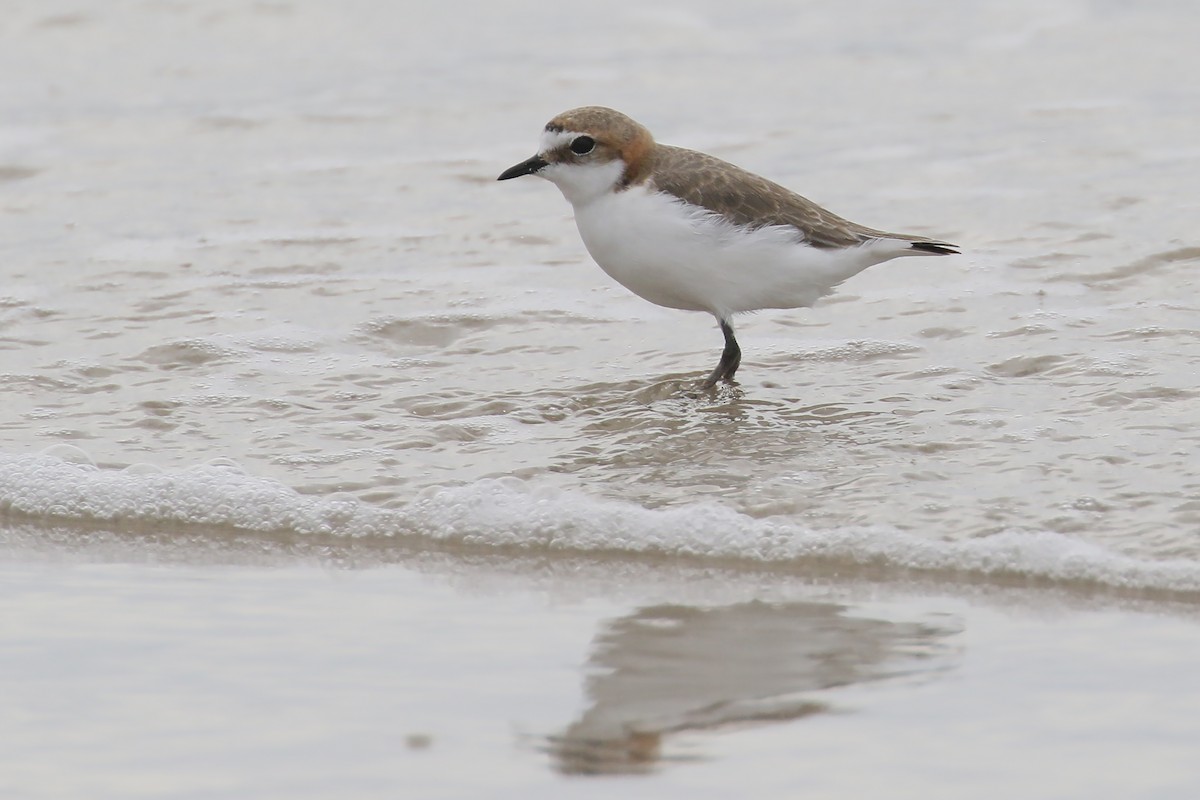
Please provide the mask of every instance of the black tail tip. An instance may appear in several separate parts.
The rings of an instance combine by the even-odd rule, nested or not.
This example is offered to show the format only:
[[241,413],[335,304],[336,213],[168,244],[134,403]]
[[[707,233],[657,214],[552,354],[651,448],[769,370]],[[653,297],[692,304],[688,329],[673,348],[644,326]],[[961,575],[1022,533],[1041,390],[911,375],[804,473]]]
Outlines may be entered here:
[[940,242],[913,242],[911,246],[912,249],[933,254],[944,255],[954,255],[961,254],[959,247],[956,245]]

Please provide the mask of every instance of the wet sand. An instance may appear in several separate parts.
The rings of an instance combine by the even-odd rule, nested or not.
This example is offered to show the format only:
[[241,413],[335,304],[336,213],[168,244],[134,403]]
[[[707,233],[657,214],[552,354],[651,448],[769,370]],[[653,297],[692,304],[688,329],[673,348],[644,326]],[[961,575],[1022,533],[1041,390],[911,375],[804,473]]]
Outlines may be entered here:
[[[1191,666],[1198,657],[1195,606],[1059,590],[850,578],[820,573],[790,576],[623,560],[516,558],[445,553],[406,557],[391,565],[364,566],[306,556],[199,553],[94,534],[84,553],[32,556],[2,565],[6,652],[2,672],[9,699],[0,715],[5,768],[0,786],[10,797],[255,796],[575,797],[626,791],[632,786],[656,796],[973,797],[1188,797],[1197,785],[1193,746],[1200,733],[1200,696]],[[165,563],[132,563],[159,555]]]

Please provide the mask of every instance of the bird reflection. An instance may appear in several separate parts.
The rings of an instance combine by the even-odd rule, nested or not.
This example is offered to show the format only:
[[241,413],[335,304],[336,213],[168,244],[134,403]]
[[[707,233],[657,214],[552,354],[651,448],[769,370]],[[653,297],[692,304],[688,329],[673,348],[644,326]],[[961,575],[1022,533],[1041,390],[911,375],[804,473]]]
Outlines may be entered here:
[[709,609],[672,605],[649,607],[610,623],[597,637],[590,660],[586,690],[589,706],[565,731],[547,740],[558,771],[569,774],[632,774],[650,772],[663,762],[680,758],[664,755],[664,743],[671,734],[795,720],[829,710],[828,701],[811,696],[822,690],[902,675],[948,669],[952,649],[945,640],[957,630],[953,626],[863,618],[841,605],[809,602],[781,604],[753,602]]

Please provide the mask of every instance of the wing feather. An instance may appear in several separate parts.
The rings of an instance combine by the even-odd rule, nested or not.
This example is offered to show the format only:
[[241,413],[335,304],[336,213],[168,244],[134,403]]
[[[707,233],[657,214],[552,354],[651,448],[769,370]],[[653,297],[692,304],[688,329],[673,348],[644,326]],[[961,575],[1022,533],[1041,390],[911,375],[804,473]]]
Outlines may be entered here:
[[739,226],[762,227],[771,225],[790,226],[797,230],[799,237],[818,248],[843,248],[878,239],[891,239],[914,242],[913,250],[930,254],[954,253],[955,246],[918,236],[891,233],[870,228],[846,220],[782,186],[715,157],[696,151],[661,144],[654,147],[652,167],[647,171],[655,188],[674,194],[689,203],[726,216]]

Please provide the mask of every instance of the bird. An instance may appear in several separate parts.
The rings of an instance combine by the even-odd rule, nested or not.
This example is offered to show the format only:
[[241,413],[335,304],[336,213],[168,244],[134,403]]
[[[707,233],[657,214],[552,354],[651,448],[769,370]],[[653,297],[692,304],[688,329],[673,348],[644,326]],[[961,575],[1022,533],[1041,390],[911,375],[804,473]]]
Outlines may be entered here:
[[553,182],[572,206],[578,231],[590,256],[605,273],[639,297],[663,307],[712,314],[725,339],[720,361],[700,386],[710,390],[720,382],[732,384],[743,357],[731,320],[735,314],[759,310],[809,307],[847,279],[870,266],[902,256],[958,255],[960,246],[927,237],[886,232],[848,221],[781,185],[706,153],[658,143],[645,126],[615,109],[587,105],[560,113],[545,125],[536,154],[499,174],[500,182],[532,174]]

